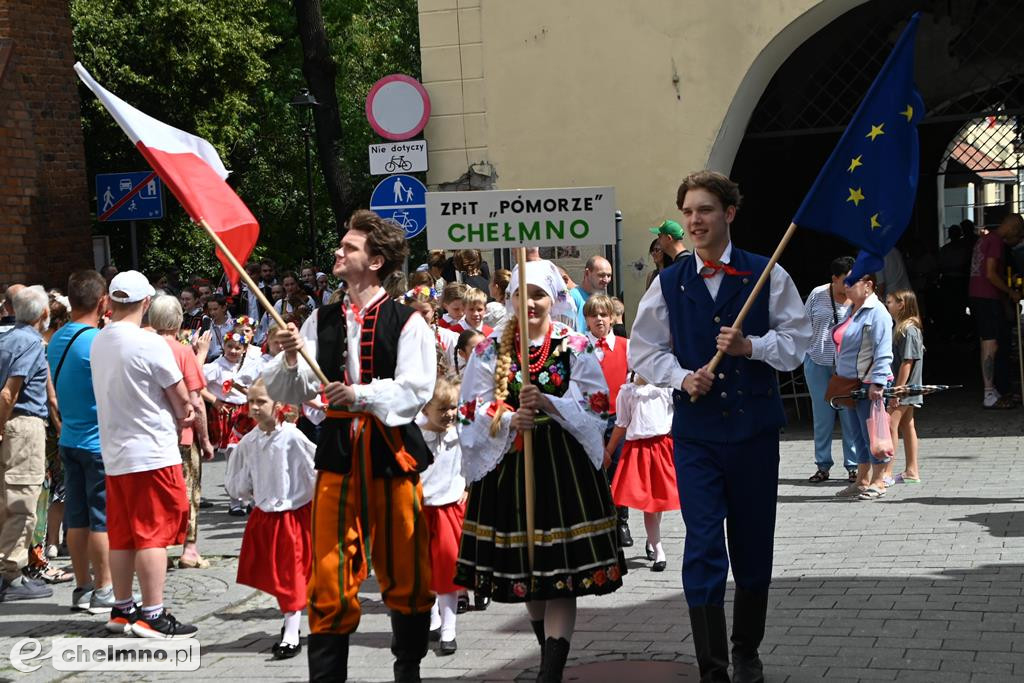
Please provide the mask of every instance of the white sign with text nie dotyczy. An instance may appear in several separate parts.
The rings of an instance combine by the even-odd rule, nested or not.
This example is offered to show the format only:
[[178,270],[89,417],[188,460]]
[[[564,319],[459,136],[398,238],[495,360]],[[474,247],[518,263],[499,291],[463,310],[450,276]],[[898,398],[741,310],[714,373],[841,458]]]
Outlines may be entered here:
[[613,244],[615,239],[615,200],[613,187],[586,187],[582,188],[568,188],[455,192],[428,192],[426,196],[427,212],[427,236],[429,249],[442,249],[531,247],[584,244]]
[[405,140],[407,141],[389,142],[369,145],[369,163],[371,175],[382,175],[421,172],[428,170],[427,151],[427,144],[425,140]]

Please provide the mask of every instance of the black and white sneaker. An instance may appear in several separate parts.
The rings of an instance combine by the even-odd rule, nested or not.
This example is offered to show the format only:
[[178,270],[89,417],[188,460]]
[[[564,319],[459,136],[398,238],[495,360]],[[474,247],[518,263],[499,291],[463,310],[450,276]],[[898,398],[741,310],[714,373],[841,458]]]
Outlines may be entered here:
[[166,608],[159,616],[148,619],[144,618],[141,613],[131,627],[132,631],[137,637],[159,639],[181,639],[194,637],[199,629],[195,625],[180,623]]
[[107,631],[111,633],[123,635],[132,633],[132,626],[141,616],[141,612],[138,607],[134,602],[130,608],[125,609],[119,608],[116,605],[111,608],[109,617],[106,626]]

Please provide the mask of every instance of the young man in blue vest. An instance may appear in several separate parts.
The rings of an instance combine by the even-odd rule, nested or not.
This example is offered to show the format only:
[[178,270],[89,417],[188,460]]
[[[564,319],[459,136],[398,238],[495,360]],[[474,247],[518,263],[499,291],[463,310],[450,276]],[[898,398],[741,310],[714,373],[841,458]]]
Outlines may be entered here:
[[403,683],[419,683],[419,665],[428,648],[430,612],[435,597],[430,590],[429,544],[419,475],[433,458],[414,420],[432,396],[437,372],[434,334],[420,314],[388,297],[380,282],[403,265],[409,249],[403,231],[368,210],[354,212],[335,254],[334,275],[347,284],[344,300],[317,308],[299,331],[292,324],[277,334],[283,350],[267,367],[263,376],[270,396],[279,401],[297,405],[321,393],[320,381],[297,352],[306,344],[329,381],[323,390],[329,403],[314,461],[318,472],[312,507],[313,572],[310,580],[308,657],[310,681],[346,681],[349,637],[358,627],[361,613],[358,591],[371,565],[391,615],[395,681]]
[[[675,387],[673,433],[675,462],[686,535],[682,575],[702,682],[728,682],[729,651],[724,602],[730,559],[736,584],[732,636],[733,683],[754,683],[764,680],[758,649],[764,634],[772,561],[779,464],[779,429],[784,423],[784,413],[774,370],[792,370],[801,364],[811,333],[800,296],[789,275],[777,264],[739,329],[732,324],[769,259],[734,248],[729,231],[741,201],[738,185],[719,173],[704,171],[688,175],[678,189],[677,203],[694,246],[693,257],[678,260],[660,273],[640,302],[629,349],[630,366],[657,385]],[[719,349],[726,355],[713,373],[706,366]],[[724,523],[729,529],[727,555]]]

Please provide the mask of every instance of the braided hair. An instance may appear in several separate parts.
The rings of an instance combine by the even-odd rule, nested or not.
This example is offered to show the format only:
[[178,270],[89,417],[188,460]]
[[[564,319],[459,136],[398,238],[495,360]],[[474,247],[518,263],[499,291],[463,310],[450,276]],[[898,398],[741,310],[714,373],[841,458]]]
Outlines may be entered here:
[[490,436],[496,437],[500,429],[500,420],[506,409],[504,403],[509,393],[509,375],[512,359],[515,349],[515,335],[518,328],[518,317],[512,317],[507,322],[499,341],[494,374],[494,400],[498,405],[490,426]]

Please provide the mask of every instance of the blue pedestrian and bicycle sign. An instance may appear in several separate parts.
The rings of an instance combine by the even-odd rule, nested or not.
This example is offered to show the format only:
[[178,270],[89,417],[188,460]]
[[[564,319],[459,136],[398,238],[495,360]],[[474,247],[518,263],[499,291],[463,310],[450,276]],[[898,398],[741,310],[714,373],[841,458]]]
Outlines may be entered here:
[[407,238],[413,238],[426,228],[426,186],[414,177],[402,174],[387,177],[378,184],[371,195],[370,208],[384,219],[393,223],[404,230]]
[[162,195],[162,185],[156,174],[150,170],[141,172],[130,172],[98,174],[96,178],[97,215],[99,221],[124,221],[162,219],[164,214]]

